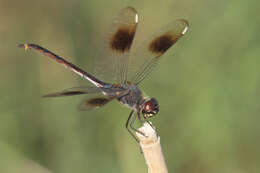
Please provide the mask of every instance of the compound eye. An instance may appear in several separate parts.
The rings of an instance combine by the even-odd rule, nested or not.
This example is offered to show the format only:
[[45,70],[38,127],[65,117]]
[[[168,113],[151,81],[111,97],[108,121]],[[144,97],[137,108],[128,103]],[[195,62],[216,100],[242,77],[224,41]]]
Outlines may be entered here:
[[142,112],[144,114],[145,118],[147,118],[151,117],[156,114],[158,113],[159,109],[158,103],[156,99],[153,98],[149,100],[144,103],[144,106]]
[[147,103],[146,101],[144,108],[145,112],[151,112],[154,108],[153,104],[149,101]]

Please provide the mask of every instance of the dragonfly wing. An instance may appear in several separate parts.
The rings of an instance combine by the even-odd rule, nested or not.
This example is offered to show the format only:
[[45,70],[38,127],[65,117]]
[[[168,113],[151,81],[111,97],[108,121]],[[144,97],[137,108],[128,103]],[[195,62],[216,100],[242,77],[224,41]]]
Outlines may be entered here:
[[129,61],[128,78],[133,83],[137,85],[138,84],[147,76],[158,63],[161,58],[162,53],[163,54],[181,38],[187,31],[188,27],[188,23],[186,20],[182,19],[178,19],[169,24],[165,27],[161,29],[146,40],[131,53],[131,56]]
[[129,51],[131,47],[135,34],[138,21],[137,13],[135,9],[131,7],[126,7],[121,10],[118,15],[114,20],[111,26],[110,31],[106,34],[101,46],[100,54],[96,57],[95,61],[95,65],[94,72],[96,77],[101,80],[111,83],[122,83],[126,81],[127,69],[129,58]]
[[115,98],[122,96],[128,93],[128,90],[126,90],[119,88],[107,88],[89,87],[75,87],[67,89],[66,89],[60,92],[53,93],[42,96],[46,98],[48,97],[52,97],[51,98],[55,97],[70,96],[86,94],[88,94],[79,105],[78,108],[78,109],[83,111],[97,108],[101,107],[105,105],[109,102]]
[[102,93],[102,88],[94,87],[74,87],[72,88],[66,89],[60,92],[53,93],[42,96],[43,97],[45,98],[50,97],[55,97],[70,96],[86,94],[95,93]]

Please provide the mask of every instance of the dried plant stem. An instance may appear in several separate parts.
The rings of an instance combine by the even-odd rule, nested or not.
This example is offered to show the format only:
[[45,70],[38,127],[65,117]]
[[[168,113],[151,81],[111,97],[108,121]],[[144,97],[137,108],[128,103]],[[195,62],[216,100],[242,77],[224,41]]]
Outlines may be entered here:
[[137,133],[136,134],[140,141],[140,145],[144,155],[145,160],[148,167],[148,173],[168,173],[167,167],[165,161],[162,151],[160,143],[160,139],[157,135],[155,130],[147,123],[144,123],[143,125],[139,130],[144,133],[147,137],[142,136],[141,134]]

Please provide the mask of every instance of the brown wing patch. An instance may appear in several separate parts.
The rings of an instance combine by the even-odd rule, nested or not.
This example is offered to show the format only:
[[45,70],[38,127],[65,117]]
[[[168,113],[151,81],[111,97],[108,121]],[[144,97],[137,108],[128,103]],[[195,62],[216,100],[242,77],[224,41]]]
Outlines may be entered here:
[[102,97],[96,97],[98,98],[93,98],[89,100],[87,100],[87,103],[85,104],[87,104],[94,107],[100,107],[104,105],[110,101],[110,99]]
[[177,42],[180,37],[182,37],[182,35],[174,35],[167,33],[165,34],[160,36],[156,38],[150,43],[149,48],[150,51],[156,54],[162,54],[168,50],[171,46]]
[[118,29],[112,37],[110,42],[110,46],[112,50],[122,53],[127,52],[129,51],[132,44],[136,29],[136,25],[131,26],[133,27],[122,27]]

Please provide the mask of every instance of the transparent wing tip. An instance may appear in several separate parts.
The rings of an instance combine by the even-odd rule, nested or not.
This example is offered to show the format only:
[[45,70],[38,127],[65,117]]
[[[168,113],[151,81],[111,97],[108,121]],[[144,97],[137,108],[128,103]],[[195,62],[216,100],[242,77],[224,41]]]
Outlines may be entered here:
[[189,26],[189,22],[185,19],[178,19],[178,20],[182,26],[183,28],[181,34],[184,35],[185,35],[188,30]]
[[126,23],[132,22],[130,23],[137,24],[138,22],[138,15],[136,9],[130,6],[126,7],[120,10],[119,14],[118,15],[121,19],[122,20],[128,22]]
[[137,13],[136,9],[135,8],[131,6],[128,6],[126,7],[120,10],[122,11],[120,12],[124,12],[129,11],[133,13]]

